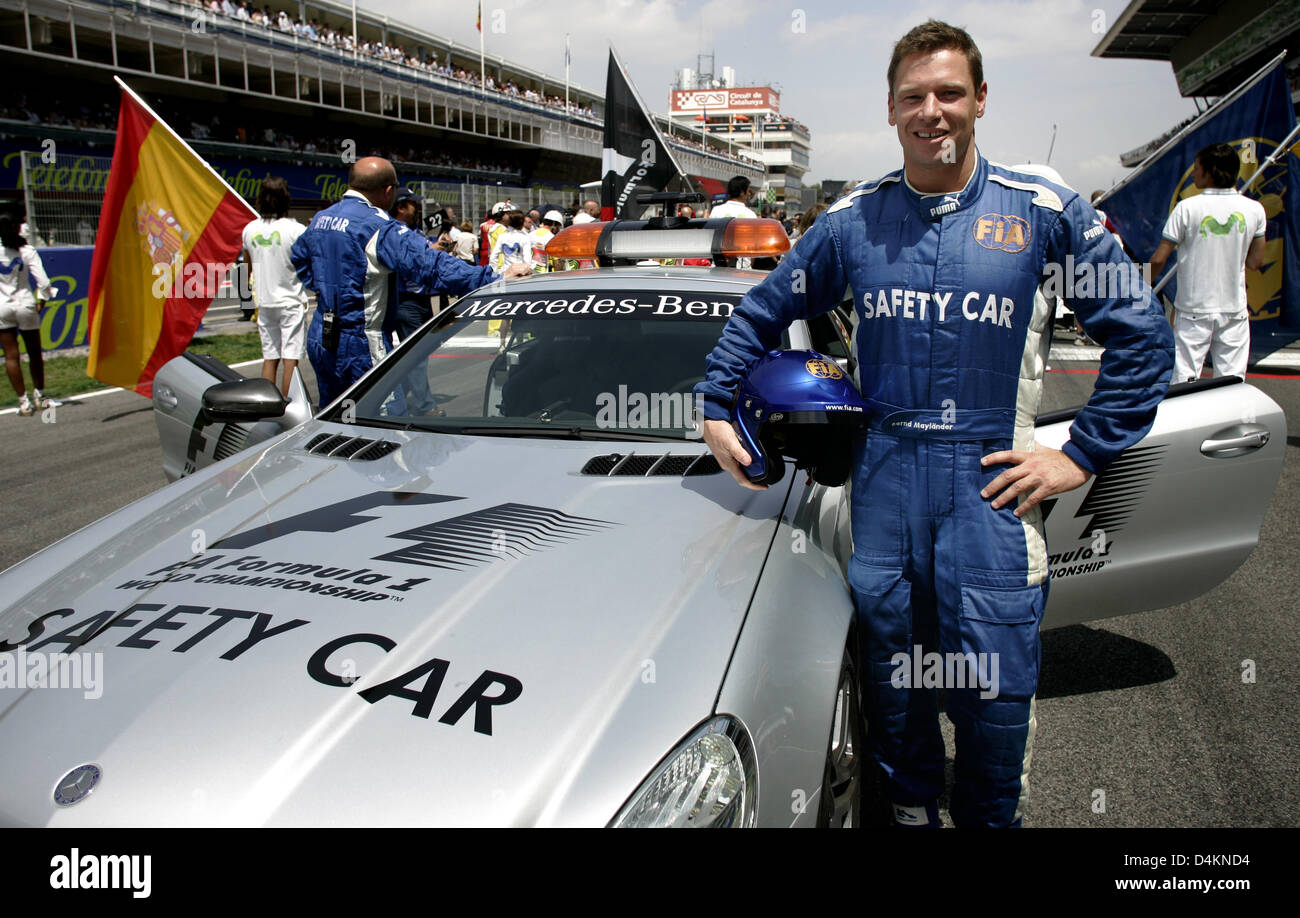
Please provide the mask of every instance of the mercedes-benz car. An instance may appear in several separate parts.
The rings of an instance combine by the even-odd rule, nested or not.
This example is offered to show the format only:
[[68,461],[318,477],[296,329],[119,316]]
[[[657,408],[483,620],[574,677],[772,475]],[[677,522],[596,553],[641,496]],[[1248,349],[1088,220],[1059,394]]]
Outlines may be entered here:
[[[100,692],[0,688],[0,823],[59,826],[158,825],[740,826],[852,825],[862,820],[863,725],[856,698],[851,599],[843,578],[852,549],[845,493],[792,470],[765,492],[744,490],[718,468],[691,422],[692,389],[728,315],[763,274],[748,270],[616,263],[701,249],[712,259],[769,253],[763,230],[735,221],[661,221],[586,228],[601,268],[547,274],[478,291],[453,304],[315,417],[300,379],[286,400],[266,380],[246,380],[214,361],[186,354],[165,365],[154,384],[155,410],[171,484],[49,547],[0,575],[0,657],[61,653],[102,663]],[[1053,582],[1044,628],[1179,604],[1220,584],[1252,551],[1282,465],[1286,422],[1276,403],[1235,377],[1172,387],[1149,434],[1097,479],[1046,507]],[[836,311],[789,327],[783,347],[815,349],[854,372],[848,329]],[[1072,410],[1040,417],[1037,439],[1055,447],[1067,439]]]

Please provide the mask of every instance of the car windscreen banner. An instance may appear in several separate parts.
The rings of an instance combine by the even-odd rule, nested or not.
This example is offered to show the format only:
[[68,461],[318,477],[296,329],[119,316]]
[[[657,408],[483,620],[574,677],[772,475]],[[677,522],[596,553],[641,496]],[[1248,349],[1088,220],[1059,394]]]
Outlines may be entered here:
[[455,305],[453,310],[457,321],[516,319],[614,319],[726,321],[743,296],[739,294],[670,293],[653,291],[603,291],[579,295],[569,291],[548,294],[493,296],[476,294],[465,297]]
[[636,219],[641,214],[635,199],[638,192],[665,190],[671,180],[683,174],[674,159],[657,127],[649,116],[612,47],[609,57],[605,98],[605,121],[602,160],[601,220]]

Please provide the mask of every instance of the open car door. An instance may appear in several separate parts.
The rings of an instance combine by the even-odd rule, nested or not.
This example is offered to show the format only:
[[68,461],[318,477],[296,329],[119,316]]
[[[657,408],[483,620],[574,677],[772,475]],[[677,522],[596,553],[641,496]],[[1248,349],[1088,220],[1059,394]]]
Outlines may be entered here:
[[[1149,434],[1083,487],[1043,502],[1051,578],[1043,628],[1176,605],[1202,595],[1228,578],[1254,550],[1283,465],[1286,443],[1286,422],[1283,410],[1265,394],[1237,377],[1224,377],[1171,386]],[[1075,409],[1039,416],[1037,440],[1057,449],[1067,440]]]
[[185,352],[166,363],[156,374],[153,387],[154,413],[163,454],[164,474],[172,481],[278,435],[310,419],[313,412],[304,382],[296,367],[291,380],[288,403],[282,416],[262,420],[238,422],[213,420],[203,409],[203,395],[212,385],[245,380],[243,376],[209,355]]

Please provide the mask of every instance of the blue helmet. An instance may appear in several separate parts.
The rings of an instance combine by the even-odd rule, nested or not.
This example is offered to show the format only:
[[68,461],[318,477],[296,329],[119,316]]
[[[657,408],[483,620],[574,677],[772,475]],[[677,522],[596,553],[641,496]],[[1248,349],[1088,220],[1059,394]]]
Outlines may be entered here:
[[733,426],[753,462],[743,470],[749,479],[758,484],[772,485],[782,479],[785,455],[795,459],[798,468],[808,468],[815,481],[828,486],[842,486],[851,471],[853,439],[868,420],[870,410],[846,372],[833,360],[813,350],[773,350],[760,359],[739,387],[732,411]]

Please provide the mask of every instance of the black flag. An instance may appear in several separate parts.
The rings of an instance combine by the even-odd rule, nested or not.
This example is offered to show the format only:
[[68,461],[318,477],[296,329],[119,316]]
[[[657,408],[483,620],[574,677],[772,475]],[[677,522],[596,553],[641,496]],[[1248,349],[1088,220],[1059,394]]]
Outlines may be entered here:
[[602,163],[601,220],[636,218],[640,213],[634,199],[637,191],[664,191],[671,180],[683,174],[673,158],[661,134],[642,103],[611,47],[605,96],[605,121]]

